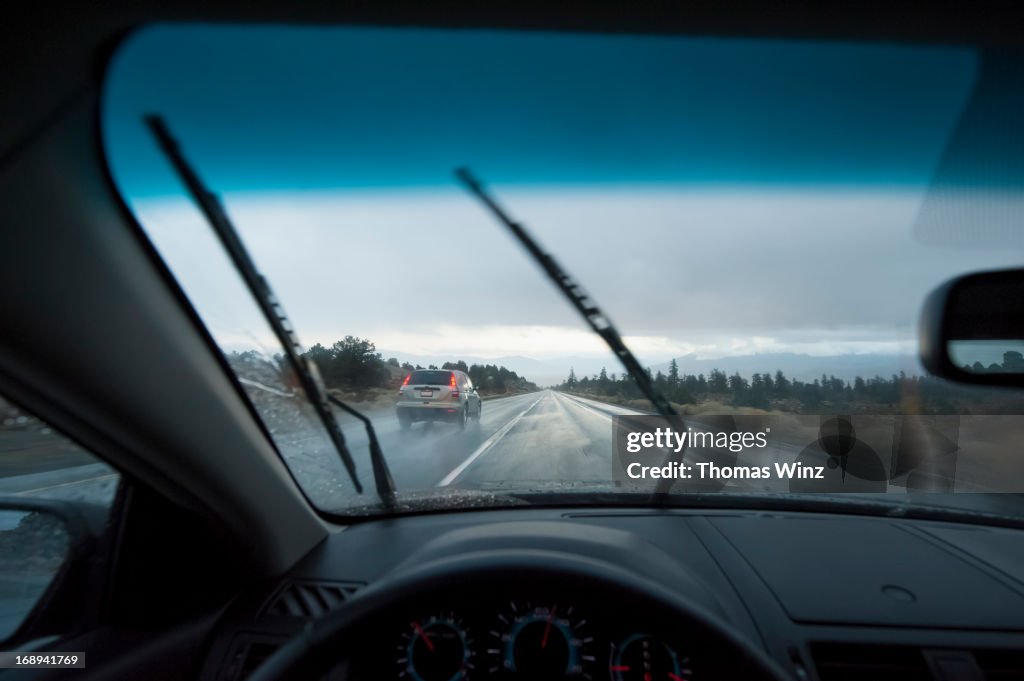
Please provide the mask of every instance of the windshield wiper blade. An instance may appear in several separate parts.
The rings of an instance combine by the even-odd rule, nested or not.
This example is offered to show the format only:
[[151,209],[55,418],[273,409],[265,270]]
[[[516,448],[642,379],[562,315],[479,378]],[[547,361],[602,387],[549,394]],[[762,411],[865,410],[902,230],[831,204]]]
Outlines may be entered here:
[[[459,168],[455,172],[458,179],[507,227],[583,317],[594,332],[604,340],[659,415],[669,417],[680,416],[671,404],[654,386],[648,373],[635,358],[610,320],[597,305],[553,258],[530,236],[522,225],[513,221],[486,191],[468,168]],[[667,503],[669,493],[677,479],[663,478],[656,484],[653,503]],[[685,446],[667,456],[663,464],[681,461],[685,453]]]
[[160,116],[148,115],[144,120],[190,195],[218,237],[256,301],[282,347],[286,358],[297,376],[304,391],[322,422],[357,492],[362,493],[363,487],[356,471],[356,466],[328,400],[363,421],[367,429],[376,490],[386,507],[394,504],[395,487],[370,420],[328,393],[314,362],[302,355],[300,345],[283,309],[274,295],[267,279],[260,273],[215,194],[208,190],[180,150],[177,142]]
[[393,480],[374,428],[370,419],[335,396],[327,392],[327,399],[341,409],[357,419],[363,422],[367,434],[370,456],[377,492],[388,508],[393,507],[395,500],[395,488]]
[[523,226],[513,221],[485,190],[468,168],[460,168],[455,171],[458,179],[489,208],[496,218],[508,228],[584,318],[593,331],[603,339],[658,413],[665,416],[674,416],[678,415],[668,400],[661,395],[654,386],[649,376],[626,345],[621,336],[610,320],[597,305],[555,260],[551,255],[543,251],[539,245],[526,231]]
[[661,395],[654,386],[649,376],[626,345],[621,336],[610,320],[596,304],[555,260],[551,255],[543,251],[539,244],[528,234],[523,226],[513,221],[485,190],[468,168],[456,169],[456,175],[470,191],[484,203],[501,223],[505,225],[538,263],[549,277],[580,313],[594,332],[603,339],[658,413],[665,416],[674,416],[678,415],[668,400]]

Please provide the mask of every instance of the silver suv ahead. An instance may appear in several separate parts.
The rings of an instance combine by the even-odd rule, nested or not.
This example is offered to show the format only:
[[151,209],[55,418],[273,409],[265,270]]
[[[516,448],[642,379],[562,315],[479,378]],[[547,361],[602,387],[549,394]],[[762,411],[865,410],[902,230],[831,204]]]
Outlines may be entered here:
[[397,415],[402,429],[408,429],[414,421],[429,421],[442,420],[456,423],[460,428],[464,428],[468,419],[479,420],[482,409],[482,401],[467,374],[457,370],[415,370],[406,376],[399,390],[396,406]]

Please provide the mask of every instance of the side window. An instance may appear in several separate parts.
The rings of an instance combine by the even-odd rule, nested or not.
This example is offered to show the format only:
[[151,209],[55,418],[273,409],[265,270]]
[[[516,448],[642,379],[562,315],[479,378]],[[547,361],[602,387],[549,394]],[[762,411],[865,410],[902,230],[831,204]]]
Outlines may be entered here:
[[75,539],[64,516],[48,507],[47,500],[56,500],[89,509],[93,513],[109,513],[121,478],[116,471],[38,419],[0,397],[0,642],[11,638],[27,622],[68,559]]
[[7,401],[0,394],[0,495],[13,495],[31,498],[46,498],[88,502],[109,508],[113,501],[120,478],[115,470],[43,422]]

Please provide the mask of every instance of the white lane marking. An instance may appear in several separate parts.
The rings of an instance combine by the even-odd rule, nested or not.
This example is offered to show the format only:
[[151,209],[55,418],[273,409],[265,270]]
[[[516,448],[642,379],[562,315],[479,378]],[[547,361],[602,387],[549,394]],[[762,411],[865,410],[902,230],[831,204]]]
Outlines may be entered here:
[[504,436],[535,406],[547,396],[543,395],[535,401],[506,424],[485,441],[465,460],[442,479],[437,485],[437,487],[442,487],[450,485],[453,482],[477,459],[496,444]]
[[15,495],[24,495],[47,490],[72,486],[117,477],[118,473],[112,473],[99,476],[77,480],[40,487],[12,492]]

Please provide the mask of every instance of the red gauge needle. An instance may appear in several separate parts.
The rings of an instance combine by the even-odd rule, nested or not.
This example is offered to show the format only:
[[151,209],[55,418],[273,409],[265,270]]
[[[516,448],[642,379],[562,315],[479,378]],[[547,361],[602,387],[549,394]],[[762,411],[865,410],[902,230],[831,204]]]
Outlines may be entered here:
[[418,636],[423,640],[427,647],[430,652],[433,652],[434,648],[432,641],[428,638],[418,622],[413,622],[411,623],[414,628]]
[[611,671],[616,672],[623,672],[630,671],[631,667],[627,665],[614,665],[611,667]]
[[552,625],[552,621],[556,611],[556,606],[550,610],[541,644],[541,648],[545,649],[547,644],[550,632]]
[[669,672],[668,674],[669,678],[673,681],[684,681],[684,679],[675,673]]

